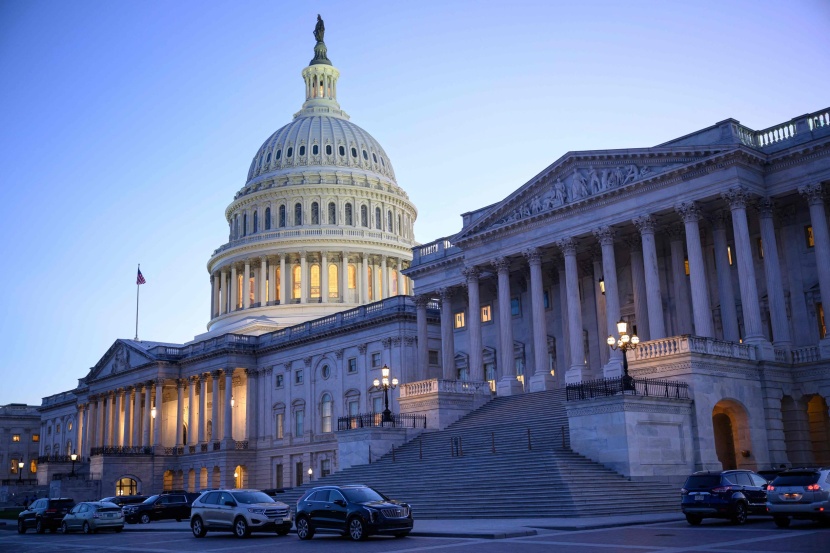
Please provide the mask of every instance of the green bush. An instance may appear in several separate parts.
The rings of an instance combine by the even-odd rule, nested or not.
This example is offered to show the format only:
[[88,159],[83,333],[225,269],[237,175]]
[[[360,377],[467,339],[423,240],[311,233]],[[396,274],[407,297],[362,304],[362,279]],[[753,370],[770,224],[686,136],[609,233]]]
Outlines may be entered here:
[[0,519],[11,520],[15,520],[18,518],[18,514],[23,510],[23,507],[8,507],[0,509]]

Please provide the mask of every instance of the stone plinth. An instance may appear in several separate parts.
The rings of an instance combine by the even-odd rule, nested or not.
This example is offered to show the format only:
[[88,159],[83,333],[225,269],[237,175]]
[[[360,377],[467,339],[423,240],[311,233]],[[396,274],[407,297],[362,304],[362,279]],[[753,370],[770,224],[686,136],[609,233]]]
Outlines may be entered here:
[[442,430],[465,415],[483,405],[492,399],[492,393],[487,382],[465,382],[461,381],[432,379],[423,381],[405,384],[401,390],[399,401],[401,413],[421,415],[426,415],[426,430]]
[[339,466],[340,470],[372,462],[389,452],[394,447],[399,447],[419,434],[424,429],[418,429],[394,427],[379,427],[359,428],[337,432]]

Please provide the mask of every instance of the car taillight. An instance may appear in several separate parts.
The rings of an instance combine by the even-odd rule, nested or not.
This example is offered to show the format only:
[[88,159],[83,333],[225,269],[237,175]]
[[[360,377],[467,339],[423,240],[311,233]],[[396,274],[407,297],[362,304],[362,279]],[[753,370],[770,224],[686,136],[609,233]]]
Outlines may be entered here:
[[690,491],[684,488],[681,488],[680,492],[682,496],[683,495],[687,495],[689,492]]
[[732,490],[732,486],[721,486],[723,487],[718,487],[711,489],[711,493],[715,493],[718,494],[722,493],[726,493]]
[[775,489],[775,487],[771,484],[770,483],[767,487],[767,491],[774,491]]
[[819,484],[810,484],[812,485],[805,486],[805,490],[808,491],[818,491],[821,489]]
[[47,509],[46,508],[45,513],[56,513],[57,511],[57,509]]

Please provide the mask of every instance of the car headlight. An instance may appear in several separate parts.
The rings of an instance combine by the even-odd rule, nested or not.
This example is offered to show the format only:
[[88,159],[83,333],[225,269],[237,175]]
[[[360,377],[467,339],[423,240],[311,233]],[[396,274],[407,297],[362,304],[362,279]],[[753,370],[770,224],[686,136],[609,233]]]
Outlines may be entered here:
[[364,508],[367,513],[369,520],[374,523],[378,521],[379,516],[379,512],[376,510],[368,507],[364,507]]
[[265,513],[265,509],[261,508],[248,508],[247,511],[254,514],[263,514]]

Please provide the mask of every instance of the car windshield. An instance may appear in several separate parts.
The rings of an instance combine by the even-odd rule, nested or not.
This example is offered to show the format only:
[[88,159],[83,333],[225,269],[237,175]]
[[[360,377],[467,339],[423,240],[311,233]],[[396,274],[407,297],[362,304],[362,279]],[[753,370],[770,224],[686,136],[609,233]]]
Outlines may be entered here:
[[773,482],[773,486],[806,486],[818,482],[819,478],[819,473],[813,472],[803,472],[799,473],[787,473],[779,475]]
[[349,501],[355,503],[364,503],[376,501],[383,501],[387,499],[376,491],[370,488],[347,488],[345,489],[341,489],[342,492]]
[[688,478],[684,486],[687,489],[706,489],[719,486],[721,481],[721,476],[716,474],[711,475],[693,475]]
[[154,503],[159,496],[158,495],[154,495],[147,498],[147,499],[143,501],[143,504],[150,504]]
[[257,491],[255,492],[233,492],[232,495],[239,503],[247,504],[266,503],[276,503],[273,499],[263,492]]

